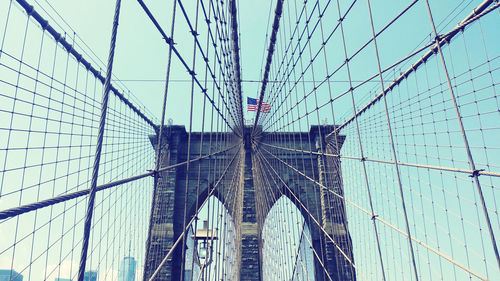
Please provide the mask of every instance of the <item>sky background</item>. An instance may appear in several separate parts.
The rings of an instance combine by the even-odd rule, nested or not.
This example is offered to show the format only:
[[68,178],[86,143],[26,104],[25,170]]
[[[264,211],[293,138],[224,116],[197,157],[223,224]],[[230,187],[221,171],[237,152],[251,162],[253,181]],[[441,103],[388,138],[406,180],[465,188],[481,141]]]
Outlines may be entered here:
[[[161,114],[161,101],[163,97],[168,47],[136,1],[123,1],[121,10],[114,69],[114,73],[142,104],[158,121]],[[109,49],[109,41],[115,1],[61,1],[57,0],[50,3],[79,36],[90,48],[102,62],[106,62]],[[241,1],[239,11],[240,36],[242,53],[241,60],[243,80],[261,81],[261,69],[265,46],[266,35],[268,31],[267,24],[270,13],[269,7],[276,5],[270,1]],[[172,118],[175,124],[188,124],[188,118],[185,110],[190,92],[190,80],[182,66],[178,63],[178,59],[173,59],[170,96],[168,102],[167,119]],[[155,15],[165,31],[170,34],[172,3],[164,1],[147,1],[148,5]],[[178,29],[174,35],[176,41],[182,54],[190,58],[188,52],[192,52],[192,35],[186,31],[185,21],[178,16],[177,24]],[[261,83],[246,83],[242,84],[244,94],[256,97]],[[192,6],[195,1],[185,1],[185,5]],[[41,5],[47,6],[43,1],[39,1]],[[199,128],[199,124],[195,122],[195,126]],[[104,64],[100,65],[104,69]]]
[[[473,182],[466,174],[442,172],[405,167],[401,169],[403,187],[409,196],[411,227],[417,238],[437,248],[463,264],[493,279],[499,274],[491,264],[492,251]],[[435,57],[387,96],[399,159],[404,162],[468,169],[466,155],[439,61]],[[474,155],[479,167],[495,172],[500,172],[498,141],[500,137],[498,126],[498,92],[500,31],[497,27],[499,15],[496,10],[478,25],[474,25],[445,48],[446,59],[452,62],[449,67]],[[135,0],[123,0],[118,31],[114,68],[115,84],[142,110],[159,124],[166,71],[168,46]],[[115,1],[91,1],[37,0],[30,2],[59,33],[65,31],[66,40],[73,43],[96,68],[105,70]],[[272,131],[306,131],[308,125],[323,123],[341,124],[353,114],[351,96],[341,94],[348,92],[347,71],[343,67],[332,79],[335,114],[335,119],[327,106],[299,120],[299,114],[314,112],[316,97],[320,105],[331,99],[325,84],[315,92],[310,81],[296,87],[299,93],[314,92],[300,103],[300,96],[286,99],[270,84],[266,101],[272,103],[272,114],[262,116],[265,129]],[[267,48],[266,35],[270,33],[269,20],[273,18],[275,1],[238,1],[242,74],[243,80],[259,81],[262,77],[263,60]],[[382,69],[433,40],[424,0],[419,2],[377,39]],[[125,146],[130,154],[125,156],[115,148],[108,158],[100,184],[140,173],[153,167],[154,153],[147,138],[153,131],[136,120],[124,121],[117,128],[137,128],[137,144]],[[3,44],[2,64],[16,69],[24,42],[23,62],[36,66],[39,52],[40,31],[30,22],[29,37],[25,34],[26,19],[18,6],[14,4]],[[392,167],[368,162],[368,183],[373,186],[375,206],[380,216],[403,230],[404,222],[398,196],[397,181]],[[12,120],[15,129],[9,144],[6,135],[11,135],[7,121],[2,126],[1,147],[10,149],[8,156],[5,149],[0,152],[0,163],[4,169],[26,165],[27,161],[36,162],[41,156],[26,157],[27,153],[11,148],[23,145],[25,135],[20,133],[23,120],[10,117],[12,97],[17,90],[2,84],[0,120]],[[360,118],[362,142],[368,158],[392,161],[383,103],[379,103]],[[352,204],[347,204],[353,241],[358,241],[355,255],[366,257],[356,261],[373,276],[379,276],[375,245],[369,217]],[[172,118],[174,124],[187,126],[189,122],[190,77],[178,60],[173,58],[166,117]],[[123,204],[140,199],[147,204],[151,189],[140,195],[133,194],[130,186],[119,193],[110,192],[101,194],[104,203],[97,208],[101,215],[96,219],[102,229],[121,222],[131,230],[135,221],[120,213],[120,207],[105,199],[124,198]],[[372,37],[365,1],[357,1],[344,23],[348,53],[351,54]],[[405,237],[384,226],[380,229],[384,237],[384,254],[390,261],[387,274],[397,280],[405,276],[404,266],[409,260]],[[431,5],[439,34],[449,31],[481,1],[432,1]],[[1,209],[35,201],[37,194],[25,190],[21,199],[19,188],[35,183],[38,177],[21,176],[19,171],[2,175],[3,189],[0,203]],[[365,188],[366,181],[360,176],[361,164],[355,159],[345,159],[342,164],[346,196],[365,209],[369,208]],[[321,57],[314,62],[316,80],[322,80],[345,60],[342,41],[337,31],[326,48],[328,64],[326,71]],[[352,80],[357,84],[378,72],[373,46],[369,45],[350,61]],[[294,4],[302,5],[302,1],[285,1],[285,10],[270,80],[276,79],[276,72],[294,22]],[[408,5],[408,1],[372,1],[375,30],[379,30]],[[190,65],[192,61],[193,42],[184,19],[177,12],[174,39],[181,54]],[[420,266],[428,280],[438,271],[452,275],[457,273],[457,267],[441,265],[442,259],[432,256],[427,248],[417,253],[422,262]],[[493,228],[498,232],[500,225],[497,204],[500,200],[498,177],[484,179],[487,206],[493,215]],[[170,33],[172,5],[169,1],[151,1],[146,1],[166,33]],[[380,92],[380,81],[375,77],[355,90],[354,101],[358,109]],[[342,149],[342,155],[360,157],[355,125],[351,123],[341,131],[348,137]],[[201,123],[210,115],[201,116],[203,98],[197,88],[194,92],[193,131],[209,130],[209,125]],[[405,71],[421,54],[384,74],[384,80],[388,83]],[[10,245],[14,219],[0,226],[0,245]],[[243,82],[243,111],[247,96],[257,97],[261,83]],[[338,15],[333,7],[325,13],[322,24],[330,32],[337,23]],[[106,261],[105,270],[116,276],[116,266],[127,249],[122,248],[117,251],[116,260]],[[312,50],[305,49],[303,57],[306,64],[321,42],[317,31],[311,39]],[[4,32],[9,1],[2,1],[0,5],[0,31]],[[30,238],[17,246],[19,263],[29,254]],[[62,164],[42,173],[56,176],[70,170],[70,165]],[[16,81],[16,73],[1,67],[2,81]],[[79,253],[61,265],[64,269],[75,268]],[[85,205],[85,200],[75,203],[75,218],[80,218]],[[52,60],[42,60],[40,70],[51,74]],[[87,103],[99,109],[101,88],[96,87],[97,97]],[[194,1],[184,1],[190,18],[194,18]],[[111,210],[121,219],[114,223],[105,217],[107,211]],[[9,253],[0,257],[1,266],[12,264]],[[147,215],[148,209],[136,204],[131,211]],[[86,186],[88,175],[74,181],[80,189]],[[298,102],[297,111],[288,116],[284,109]],[[32,229],[32,217],[25,219],[30,226],[20,230],[27,236]],[[63,189],[52,188],[52,193],[67,192],[68,184],[62,183]],[[58,67],[54,76],[64,78],[64,67]],[[119,171],[113,171],[113,159],[119,158]],[[43,162],[58,157],[50,150]],[[305,71],[304,80],[313,80],[312,71]],[[39,145],[37,136],[33,135],[29,146]],[[202,21],[200,25],[200,38],[207,33]],[[42,57],[51,55],[51,48],[43,48]],[[70,72],[68,85],[78,79]],[[145,233],[133,233],[135,237],[145,240]],[[132,246],[141,253],[141,241]],[[59,52],[57,58],[64,62],[64,52]],[[124,230],[120,242],[129,240]],[[245,113],[245,118],[252,119],[255,113]],[[115,100],[112,109],[122,109]],[[44,192],[41,196],[49,199],[51,192]],[[121,131],[112,136],[124,139]],[[70,231],[81,234],[80,226]],[[98,120],[96,112],[91,117],[94,123]],[[20,85],[28,85],[29,81],[21,80]],[[140,184],[151,186],[149,179]],[[44,262],[53,269],[58,265]],[[44,211],[39,216],[53,216]],[[199,68],[201,60],[198,55],[196,62]],[[455,241],[445,245],[439,241]],[[14,106],[20,112],[26,108]],[[88,155],[94,154],[89,146]],[[431,234],[426,228],[436,230]],[[57,129],[56,124],[48,129]]]

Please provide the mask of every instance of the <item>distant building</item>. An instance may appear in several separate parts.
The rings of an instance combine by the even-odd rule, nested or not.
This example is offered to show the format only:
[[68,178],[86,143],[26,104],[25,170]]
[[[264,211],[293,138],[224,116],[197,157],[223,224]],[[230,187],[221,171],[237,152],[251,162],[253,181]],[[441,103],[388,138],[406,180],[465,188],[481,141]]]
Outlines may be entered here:
[[120,266],[119,272],[119,276],[118,281],[135,281],[135,276],[136,262],[134,258],[132,257],[124,257],[124,258]]
[[98,272],[96,271],[88,271],[84,273],[84,281],[97,281],[97,276]]
[[0,269],[0,281],[21,281],[23,280],[23,276],[15,271],[14,270],[10,270]]

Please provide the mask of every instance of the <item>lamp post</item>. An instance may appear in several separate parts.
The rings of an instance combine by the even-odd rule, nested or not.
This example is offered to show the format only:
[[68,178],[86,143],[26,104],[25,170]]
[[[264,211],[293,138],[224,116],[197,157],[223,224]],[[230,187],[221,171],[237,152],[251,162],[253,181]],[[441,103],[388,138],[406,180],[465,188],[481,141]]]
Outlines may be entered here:
[[202,269],[207,266],[212,262],[212,251],[213,241],[218,239],[217,238],[216,234],[214,234],[213,230],[208,228],[208,221],[204,220],[202,229],[197,229],[195,233],[192,237],[194,240],[194,254],[198,256],[195,259],[195,261]]

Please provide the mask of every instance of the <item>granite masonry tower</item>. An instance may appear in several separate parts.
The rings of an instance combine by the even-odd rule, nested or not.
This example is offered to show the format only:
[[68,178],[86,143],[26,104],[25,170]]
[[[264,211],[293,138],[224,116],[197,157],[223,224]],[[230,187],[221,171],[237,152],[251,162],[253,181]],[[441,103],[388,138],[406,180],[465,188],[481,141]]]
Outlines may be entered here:
[[[292,202],[296,203],[298,197],[302,202],[308,202],[306,206],[295,204],[306,218],[306,208],[321,225],[309,223],[313,247],[319,257],[314,258],[315,281],[329,280],[327,274],[335,280],[355,280],[355,272],[348,260],[354,261],[351,239],[348,230],[344,202],[337,196],[343,194],[339,159],[330,155],[337,155],[344,140],[344,136],[338,136],[334,139],[325,139],[326,132],[331,132],[334,126],[312,126],[308,132],[259,134],[258,138],[251,138],[251,128],[246,127],[241,138],[231,133],[191,133],[190,159],[209,154],[225,148],[230,148],[227,152],[190,163],[189,168],[184,164],[160,173],[158,186],[154,193],[147,244],[144,278],[148,280],[185,228],[184,223],[193,217],[198,206],[210,194],[216,196],[228,210],[238,234],[236,244],[239,260],[236,267],[240,281],[262,281],[262,248],[264,242],[261,238],[262,224],[274,201],[257,210],[255,200],[261,200],[265,190],[257,184],[255,172],[259,170],[256,164],[257,150],[262,149],[279,157],[286,155],[288,161],[306,163],[300,167],[304,174],[316,181],[309,180],[292,169],[279,168],[279,178],[276,182],[285,182],[284,186],[276,186],[272,191],[289,197]],[[183,126],[165,126],[160,148],[157,145],[157,136],[150,136],[151,144],[157,149],[162,149],[161,167],[182,163],[188,159],[188,134]],[[161,269],[155,280],[180,281],[186,256],[181,247],[177,247]],[[224,172],[232,174],[239,173],[238,189],[228,187],[236,184],[228,179],[223,180],[214,187],[214,183]],[[237,163],[232,163],[226,172],[220,163],[228,163],[236,158],[241,160]],[[318,191],[318,182],[335,192]],[[272,147],[279,144],[293,149],[286,151]],[[300,152],[300,150],[321,152],[313,154]],[[224,147],[215,147],[214,143],[225,143]],[[280,164],[274,159],[269,159],[269,163]],[[331,243],[331,238],[342,243],[337,244]],[[230,203],[223,198],[232,198]],[[326,235],[322,229],[326,230],[330,239]],[[264,142],[267,147],[261,147]],[[185,201],[188,207],[185,211]]]

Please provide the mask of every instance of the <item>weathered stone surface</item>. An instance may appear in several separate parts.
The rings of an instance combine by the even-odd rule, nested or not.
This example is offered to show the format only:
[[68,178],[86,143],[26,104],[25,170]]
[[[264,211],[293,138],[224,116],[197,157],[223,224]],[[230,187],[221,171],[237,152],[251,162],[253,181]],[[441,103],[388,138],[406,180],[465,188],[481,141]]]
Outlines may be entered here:
[[[319,191],[317,182],[343,197],[340,170],[340,162],[338,158],[314,155],[295,151],[287,151],[269,147],[264,148],[293,166],[297,171],[270,157],[266,159],[277,169],[277,173],[286,184],[266,191],[269,195],[264,197],[255,174],[257,168],[253,161],[258,150],[263,148],[253,146],[249,139],[251,133],[247,127],[244,132],[246,141],[242,142],[230,133],[192,133],[190,153],[187,146],[189,137],[183,126],[171,126],[165,128],[162,140],[162,167],[179,163],[235,145],[242,144],[228,153],[216,155],[202,160],[190,163],[189,168],[185,165],[160,173],[158,186],[154,194],[146,256],[144,278],[148,279],[171,248],[199,206],[212,190],[214,195],[225,205],[234,221],[236,229],[236,240],[237,256],[242,258],[235,267],[241,280],[262,281],[262,243],[261,238],[262,224],[268,212],[275,202],[268,199],[287,195],[306,218],[311,214],[335,241],[343,241],[339,244],[332,243],[319,226],[307,219],[314,248],[322,260],[315,260],[315,280],[328,280],[322,265],[323,263],[329,275],[335,280],[355,280],[355,275],[351,265],[340,252],[339,247],[353,261],[352,250],[345,212],[344,202],[331,192]],[[271,133],[263,136],[260,141],[270,144],[301,150],[326,152],[332,155],[337,154],[344,140],[342,136],[326,141],[322,136],[331,131],[333,126],[313,126],[308,133]],[[174,281],[181,280],[184,259],[182,247],[177,247],[171,257],[163,267],[157,280]],[[235,187],[231,185],[231,177],[223,179],[217,187],[213,187],[217,179],[221,176],[226,165],[238,152],[242,161],[229,166],[228,174],[240,177]],[[151,136],[151,144],[157,149],[157,136]],[[263,203],[256,207],[256,200]],[[305,205],[300,205],[297,198]],[[296,172],[304,173],[306,177]]]

